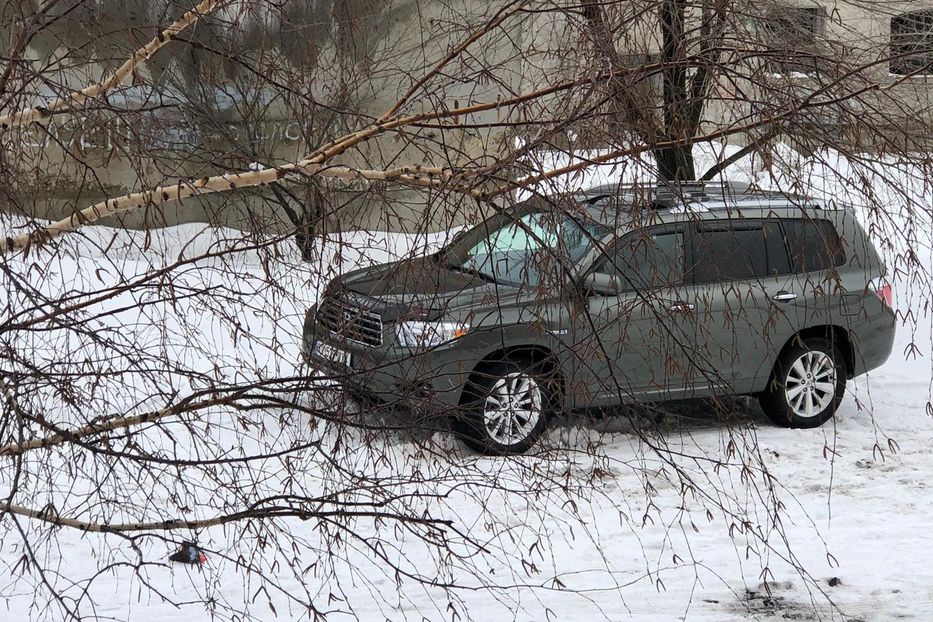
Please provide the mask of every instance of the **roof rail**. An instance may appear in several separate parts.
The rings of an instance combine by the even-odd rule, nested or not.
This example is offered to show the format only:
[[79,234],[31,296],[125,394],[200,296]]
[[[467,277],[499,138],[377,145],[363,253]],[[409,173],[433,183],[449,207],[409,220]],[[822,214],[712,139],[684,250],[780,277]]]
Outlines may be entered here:
[[607,199],[615,198],[637,204],[649,210],[681,210],[685,209],[724,210],[753,206],[757,203],[766,204],[773,206],[777,203],[786,202],[807,209],[821,209],[820,203],[809,197],[794,193],[756,189],[752,190],[750,184],[743,182],[724,182],[720,181],[700,182],[660,182],[652,185],[644,184],[609,184],[588,189],[580,193],[584,203],[592,205]]
[[722,195],[735,195],[746,194],[750,188],[750,184],[743,182],[713,181],[700,181],[666,182],[662,181],[657,183],[655,187],[659,194],[671,194],[675,196],[685,196],[717,194]]
[[575,194],[594,195],[622,194],[638,192],[642,193],[651,191],[658,192],[689,194],[712,191],[718,194],[743,194],[749,191],[750,184],[745,182],[715,181],[659,181],[653,184],[643,183],[610,183],[579,190]]

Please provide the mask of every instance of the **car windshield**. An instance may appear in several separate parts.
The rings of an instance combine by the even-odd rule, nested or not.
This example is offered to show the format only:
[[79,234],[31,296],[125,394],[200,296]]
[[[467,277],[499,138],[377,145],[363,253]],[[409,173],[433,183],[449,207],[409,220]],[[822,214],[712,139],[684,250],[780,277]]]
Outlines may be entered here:
[[608,233],[609,229],[577,214],[533,211],[502,214],[489,219],[466,233],[449,247],[444,255],[450,269],[470,273],[489,281],[514,286],[538,286],[543,282],[556,283],[563,279],[568,267],[577,264],[594,244]]

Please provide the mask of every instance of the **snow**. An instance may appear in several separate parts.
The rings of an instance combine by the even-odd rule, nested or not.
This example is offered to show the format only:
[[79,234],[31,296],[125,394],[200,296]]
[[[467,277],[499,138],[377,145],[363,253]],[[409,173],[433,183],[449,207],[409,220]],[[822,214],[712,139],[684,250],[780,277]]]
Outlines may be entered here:
[[[288,457],[172,472],[129,468],[112,459],[78,462],[80,450],[66,447],[25,457],[22,464],[37,475],[21,484],[15,502],[40,508],[52,500],[59,512],[115,521],[177,516],[208,518],[266,494],[327,494],[361,482],[381,482],[379,491],[356,491],[354,499],[388,501],[388,509],[446,518],[483,545],[480,552],[452,533],[453,557],[423,543],[411,530],[360,519],[347,523],[360,537],[334,542],[316,520],[281,519],[256,525],[215,527],[196,534],[210,560],[202,569],[163,563],[183,534],[155,534],[130,542],[19,521],[49,573],[22,572],[23,538],[10,517],[3,520],[0,537],[0,620],[63,620],[62,604],[50,601],[42,581],[50,581],[83,616],[148,621],[187,619],[308,619],[307,601],[336,619],[699,620],[933,620],[933,453],[928,451],[933,421],[927,411],[933,374],[929,276],[932,272],[929,175],[893,162],[858,162],[823,153],[819,162],[784,149],[782,162],[767,171],[751,157],[737,164],[736,178],[766,186],[798,181],[829,200],[853,202],[885,255],[895,283],[896,307],[906,317],[888,364],[853,383],[836,419],[817,431],[786,430],[771,425],[755,406],[738,402],[748,416],[719,421],[702,404],[673,405],[659,431],[646,430],[640,420],[575,417],[557,423],[536,454],[510,459],[475,457],[442,431],[405,432],[356,429],[312,417],[298,408],[238,412],[216,407],[135,437],[141,447],[183,457],[216,458],[308,445]],[[174,305],[162,300],[168,282],[157,280],[102,302],[88,311],[87,327],[112,343],[85,343],[61,330],[2,337],[39,368],[81,367],[87,357],[112,356],[112,369],[129,369],[92,387],[77,382],[74,406],[47,389],[28,398],[57,422],[72,423],[105,412],[154,409],[194,390],[303,374],[298,362],[302,316],[330,275],[371,262],[381,262],[434,248],[449,234],[403,235],[364,231],[329,237],[309,266],[288,239],[254,248],[258,241],[233,230],[186,225],[144,234],[90,226],[62,242],[59,253],[37,252],[8,264],[17,274],[31,274],[51,301],[120,285],[177,261],[170,287],[184,299]],[[624,164],[618,163],[553,183],[591,185],[619,177]],[[0,314],[5,321],[28,305],[3,275]],[[338,391],[329,390],[296,397],[309,406],[345,401]],[[406,573],[461,586],[449,589],[397,575],[386,559]],[[858,197],[869,187],[888,209],[883,215]],[[779,529],[769,512],[771,494],[783,503]],[[0,492],[10,495],[12,468],[0,470]],[[898,259],[907,242],[919,250],[914,261]],[[861,192],[846,193],[852,178],[865,178]],[[627,162],[624,173],[635,175],[641,166]],[[242,499],[224,487],[238,481]],[[56,470],[73,463],[73,477]],[[703,486],[684,489],[687,476]],[[719,157],[709,148],[700,159]]]

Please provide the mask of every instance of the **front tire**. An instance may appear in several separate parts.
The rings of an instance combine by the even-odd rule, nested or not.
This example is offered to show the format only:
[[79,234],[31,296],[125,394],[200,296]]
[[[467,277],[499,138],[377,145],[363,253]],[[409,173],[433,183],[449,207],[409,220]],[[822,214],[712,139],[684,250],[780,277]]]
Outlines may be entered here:
[[803,341],[797,340],[781,355],[774,367],[766,390],[759,395],[759,402],[766,415],[779,425],[792,428],[817,428],[833,417],[844,395],[847,375],[846,363],[838,348],[829,340],[821,338],[810,338]]
[[529,361],[516,360],[490,364],[477,371],[464,390],[463,411],[454,423],[454,429],[468,447],[481,453],[496,455],[508,455],[524,453],[531,447],[546,428],[552,410],[556,393],[553,375],[546,372],[542,366]]

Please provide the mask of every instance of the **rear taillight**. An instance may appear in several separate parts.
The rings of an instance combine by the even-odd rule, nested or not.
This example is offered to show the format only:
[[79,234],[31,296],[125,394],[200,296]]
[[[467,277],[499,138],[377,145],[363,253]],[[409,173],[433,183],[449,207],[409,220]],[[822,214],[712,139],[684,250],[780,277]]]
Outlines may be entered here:
[[874,292],[886,307],[893,308],[893,289],[891,284],[883,277],[878,277],[870,282],[868,286],[869,290]]

